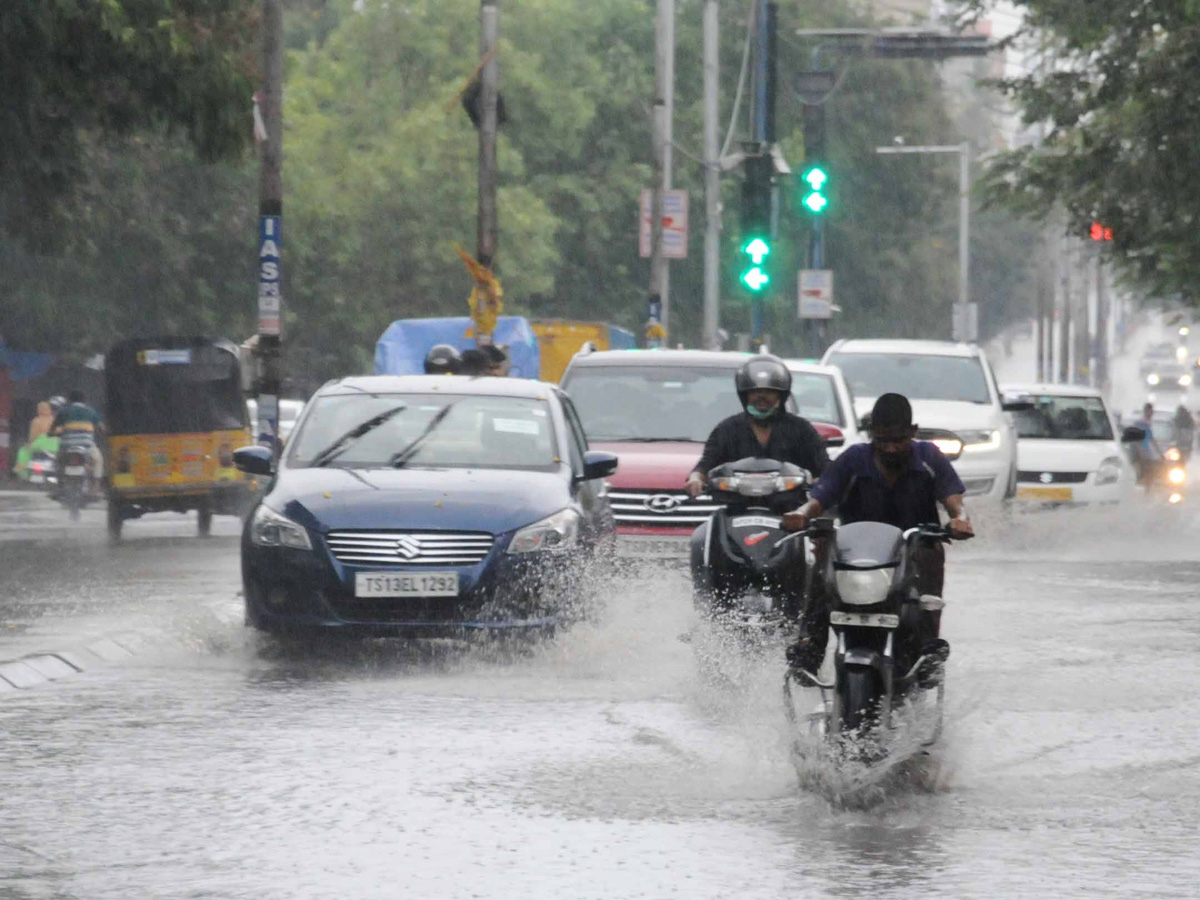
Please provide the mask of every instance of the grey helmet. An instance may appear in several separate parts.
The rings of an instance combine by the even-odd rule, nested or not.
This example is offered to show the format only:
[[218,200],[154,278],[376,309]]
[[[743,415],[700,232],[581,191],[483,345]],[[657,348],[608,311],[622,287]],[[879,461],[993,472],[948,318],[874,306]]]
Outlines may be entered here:
[[461,356],[458,350],[449,344],[439,344],[430,349],[424,361],[424,370],[426,374],[458,374],[461,368]]
[[792,376],[785,363],[778,357],[768,354],[761,354],[748,360],[738,371],[735,377],[736,392],[744,409],[748,406],[748,395],[752,390],[772,390],[780,392],[782,396],[778,409],[782,409],[792,387]]

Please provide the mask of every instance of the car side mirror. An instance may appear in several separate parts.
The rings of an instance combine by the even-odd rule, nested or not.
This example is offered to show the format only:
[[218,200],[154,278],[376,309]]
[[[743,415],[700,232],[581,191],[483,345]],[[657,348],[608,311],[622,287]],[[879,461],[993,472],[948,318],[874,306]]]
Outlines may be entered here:
[[1147,435],[1146,429],[1135,425],[1125,427],[1122,433],[1121,440],[1124,443],[1139,443],[1144,440]]
[[236,449],[233,454],[233,460],[236,467],[240,470],[249,474],[270,476],[274,470],[273,455],[271,449],[263,446],[254,445]]
[[618,467],[618,456],[602,451],[587,451],[584,456],[584,471],[581,480],[587,481],[605,478],[615,473]]
[[1035,404],[1029,400],[1014,400],[1001,403],[1003,411],[1007,413],[1026,412],[1035,409]]

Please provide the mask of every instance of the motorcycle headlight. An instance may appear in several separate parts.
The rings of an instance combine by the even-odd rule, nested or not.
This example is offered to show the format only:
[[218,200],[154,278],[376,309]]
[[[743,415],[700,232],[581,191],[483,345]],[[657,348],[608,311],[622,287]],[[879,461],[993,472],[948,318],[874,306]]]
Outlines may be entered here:
[[1122,470],[1122,464],[1119,457],[1111,457],[1104,460],[1101,464],[1097,472],[1096,485],[1101,486],[1116,483],[1120,478]]
[[997,430],[980,430],[959,432],[963,442],[963,453],[993,451],[1001,447],[1001,432]]
[[306,528],[261,504],[254,513],[251,523],[251,541],[260,546],[279,546],[307,550],[312,550],[312,545]]
[[507,550],[508,554],[518,554],[541,551],[555,552],[568,549],[578,544],[580,517],[574,510],[564,509],[546,518],[519,530],[514,536]]
[[1183,468],[1176,466],[1177,467],[1172,467],[1168,473],[1168,481],[1173,485],[1182,485],[1186,480],[1186,473]]
[[854,569],[843,569],[835,571],[835,579],[839,595],[844,602],[851,605],[870,605],[884,601],[891,588],[895,571],[894,567],[866,570]]

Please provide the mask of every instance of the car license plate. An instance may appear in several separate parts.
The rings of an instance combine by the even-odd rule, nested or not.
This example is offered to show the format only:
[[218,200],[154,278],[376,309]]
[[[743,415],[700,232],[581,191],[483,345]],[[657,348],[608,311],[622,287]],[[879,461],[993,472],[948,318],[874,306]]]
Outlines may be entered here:
[[40,473],[35,473],[30,476],[30,482],[36,484],[40,484],[45,482],[45,476]]
[[899,616],[891,614],[877,614],[851,613],[833,610],[830,614],[830,622],[834,625],[891,628],[899,628]]
[[781,519],[776,517],[758,516],[740,516],[732,519],[730,525],[735,528],[752,527],[779,529],[781,524]]
[[1018,487],[1018,499],[1054,502],[1068,502],[1073,500],[1073,489],[1069,487]]
[[84,466],[66,466],[64,470],[65,475],[70,476],[82,476],[85,474],[86,470]]
[[619,558],[650,559],[682,559],[687,557],[689,552],[690,537],[668,538],[645,538],[633,536],[622,536],[617,539],[616,553]]
[[361,572],[356,574],[355,593],[357,597],[456,597],[459,592],[459,581],[457,572]]

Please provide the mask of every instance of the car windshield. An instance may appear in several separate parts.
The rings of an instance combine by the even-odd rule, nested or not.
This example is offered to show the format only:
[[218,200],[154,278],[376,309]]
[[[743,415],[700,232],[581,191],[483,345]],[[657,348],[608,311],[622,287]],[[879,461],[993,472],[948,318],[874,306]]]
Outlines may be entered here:
[[571,373],[567,388],[583,422],[588,439],[598,441],[631,439],[705,441],[715,425],[723,419],[740,411],[741,407],[734,386],[734,370],[730,368],[701,369],[670,366],[581,366]]
[[973,357],[894,353],[835,353],[827,362],[841,368],[855,398],[876,398],[885,393],[898,392],[910,399],[954,401],[989,404],[992,400],[980,360]]
[[1048,395],[1032,395],[1027,398],[1035,405],[1033,409],[1020,411],[1015,414],[1019,439],[1113,440],[1111,423],[1101,399],[1097,397],[1079,397]]
[[[400,452],[412,446],[411,456],[405,456],[404,467],[504,468],[549,471],[556,467],[558,458],[550,411],[545,400],[512,397],[441,394],[338,394],[314,398],[312,411],[290,442],[288,462],[291,467],[305,467],[342,436],[376,416],[403,405],[404,409],[352,442],[328,464],[334,467],[369,468],[389,466]],[[435,421],[441,411],[449,406],[443,417]]]

